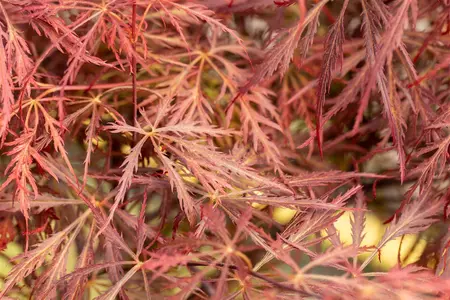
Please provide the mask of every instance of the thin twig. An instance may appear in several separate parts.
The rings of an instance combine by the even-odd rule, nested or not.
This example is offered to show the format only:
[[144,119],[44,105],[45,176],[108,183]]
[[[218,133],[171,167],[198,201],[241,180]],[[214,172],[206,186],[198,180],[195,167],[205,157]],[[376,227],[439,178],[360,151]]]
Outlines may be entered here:
[[[136,128],[137,126],[137,88],[136,90],[137,82],[136,78],[137,72],[137,66],[135,52],[136,54],[136,0],[132,0],[132,18],[131,22],[132,36],[132,46],[133,50],[132,61],[132,90],[133,112],[133,123]],[[135,132],[133,135],[133,141],[136,142],[137,135]]]
[[[252,276],[267,282],[278,288],[285,290],[291,291],[297,293],[307,296],[309,296],[309,294],[292,286],[278,282],[263,275],[258,273],[251,270],[247,270],[248,274]],[[225,264],[221,263],[215,263],[217,264],[213,264],[217,267],[229,267],[227,268],[234,271],[238,270],[238,267],[234,265],[229,265],[225,266]],[[186,266],[209,266],[211,265],[207,263],[197,262],[190,262],[186,264],[188,265]]]

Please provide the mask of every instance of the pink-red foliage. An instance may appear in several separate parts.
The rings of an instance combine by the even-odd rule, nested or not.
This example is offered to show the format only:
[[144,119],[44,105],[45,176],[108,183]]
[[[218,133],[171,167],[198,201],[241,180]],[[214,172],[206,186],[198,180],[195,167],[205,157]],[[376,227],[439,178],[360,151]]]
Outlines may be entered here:
[[[450,151],[450,0],[71,0],[0,0],[0,171],[0,250],[7,266],[0,299],[259,299],[447,299],[450,295],[450,232],[448,226]],[[386,271],[374,268],[386,244],[412,234],[427,245],[412,265],[398,255],[398,265]],[[371,229],[368,220],[375,214],[387,224],[376,243],[367,246],[364,241]],[[341,239],[345,234],[336,222],[349,214],[351,242]],[[294,213],[284,222],[278,215],[282,210]]]

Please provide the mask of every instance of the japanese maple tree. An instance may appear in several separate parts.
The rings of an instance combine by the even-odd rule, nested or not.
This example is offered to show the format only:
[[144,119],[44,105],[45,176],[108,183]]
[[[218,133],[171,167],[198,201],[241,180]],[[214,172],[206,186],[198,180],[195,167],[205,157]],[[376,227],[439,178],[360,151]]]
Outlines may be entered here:
[[[324,299],[447,299],[450,295],[450,234],[448,221],[450,198],[450,0],[0,0],[0,171],[0,201],[1,299]],[[395,264],[386,268],[381,264],[394,256]],[[377,232],[370,220],[379,220]],[[342,228],[342,220],[348,220],[348,228]]]

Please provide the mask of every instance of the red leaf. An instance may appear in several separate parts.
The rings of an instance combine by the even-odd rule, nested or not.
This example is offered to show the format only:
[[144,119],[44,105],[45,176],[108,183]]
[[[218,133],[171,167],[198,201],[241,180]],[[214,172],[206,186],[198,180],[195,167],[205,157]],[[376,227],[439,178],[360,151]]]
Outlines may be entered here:
[[5,215],[0,218],[0,251],[5,249],[6,248],[8,243],[14,240],[16,233],[15,227],[12,220],[12,215]]

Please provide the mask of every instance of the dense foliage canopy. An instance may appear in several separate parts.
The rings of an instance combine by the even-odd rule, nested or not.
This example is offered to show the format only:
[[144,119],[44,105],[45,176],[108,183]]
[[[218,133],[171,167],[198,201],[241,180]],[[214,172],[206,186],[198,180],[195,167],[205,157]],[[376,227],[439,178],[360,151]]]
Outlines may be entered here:
[[0,257],[1,299],[292,299],[447,299],[450,295],[448,208],[450,201],[449,175],[450,137],[450,0],[0,0],[0,171]]

